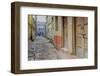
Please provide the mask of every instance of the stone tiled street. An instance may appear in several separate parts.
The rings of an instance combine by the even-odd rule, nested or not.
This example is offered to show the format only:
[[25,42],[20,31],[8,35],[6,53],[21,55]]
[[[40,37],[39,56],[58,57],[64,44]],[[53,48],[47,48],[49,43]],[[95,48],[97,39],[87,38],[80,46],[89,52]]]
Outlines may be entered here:
[[57,50],[50,41],[50,40],[47,39],[41,36],[37,36],[35,40],[32,42],[33,41],[29,41],[29,48],[28,52],[29,56],[28,54],[28,60],[51,60],[54,59],[52,60],[57,59],[68,59],[75,58],[77,57],[73,56],[62,50]]

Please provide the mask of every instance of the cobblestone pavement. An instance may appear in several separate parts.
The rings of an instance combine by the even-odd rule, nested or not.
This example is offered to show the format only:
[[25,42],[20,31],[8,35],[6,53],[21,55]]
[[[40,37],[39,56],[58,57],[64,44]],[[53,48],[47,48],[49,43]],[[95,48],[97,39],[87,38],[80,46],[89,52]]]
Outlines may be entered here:
[[66,59],[75,58],[77,57],[68,54],[68,53],[61,50],[57,50],[53,45],[54,44],[50,43],[51,42],[47,39],[46,38],[37,36],[35,40],[33,42],[29,41],[29,45],[28,54],[28,60],[50,60],[54,59],[52,60],[57,59]]

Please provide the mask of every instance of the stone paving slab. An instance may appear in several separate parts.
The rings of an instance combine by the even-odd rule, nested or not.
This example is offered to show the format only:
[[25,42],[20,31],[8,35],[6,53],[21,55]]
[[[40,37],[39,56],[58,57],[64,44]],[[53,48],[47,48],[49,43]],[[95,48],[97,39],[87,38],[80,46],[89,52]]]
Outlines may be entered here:
[[68,52],[63,52],[62,50],[58,50],[54,47],[52,43],[49,43],[51,42],[47,39],[43,37],[36,37],[36,40],[35,38],[34,42],[29,43],[32,45],[29,47],[28,54],[28,60],[49,60],[62,59],[66,59],[77,58],[74,56],[72,56],[67,53]]

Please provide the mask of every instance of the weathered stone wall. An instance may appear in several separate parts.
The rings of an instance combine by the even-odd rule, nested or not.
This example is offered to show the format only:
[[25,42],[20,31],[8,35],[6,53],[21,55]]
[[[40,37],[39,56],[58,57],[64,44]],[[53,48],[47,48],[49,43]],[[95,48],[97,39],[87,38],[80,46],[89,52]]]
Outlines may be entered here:
[[76,20],[76,52],[77,56],[83,57],[87,57],[87,53],[88,49],[87,46],[88,48],[88,42],[87,44],[88,40],[88,18],[86,17],[77,17]]

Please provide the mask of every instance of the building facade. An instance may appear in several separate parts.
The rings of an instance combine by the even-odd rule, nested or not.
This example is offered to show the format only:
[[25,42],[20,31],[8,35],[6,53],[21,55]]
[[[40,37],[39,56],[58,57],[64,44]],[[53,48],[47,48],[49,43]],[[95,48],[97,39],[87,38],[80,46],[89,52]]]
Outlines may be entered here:
[[87,50],[88,44],[87,42],[88,38],[88,25],[87,21],[88,23],[88,18],[86,17],[71,17],[55,16],[47,16],[46,19],[46,37],[51,40],[51,41],[57,49],[62,49],[63,47],[64,51],[67,51],[71,54],[76,55],[80,57],[87,57],[88,49]]
[[63,46],[63,44],[62,41],[63,43],[62,38],[62,30],[63,32],[62,27],[62,17],[58,16],[60,17],[56,16],[47,16],[46,19],[47,20],[46,23],[46,37],[51,40],[54,45],[57,49],[60,48],[64,47]]

